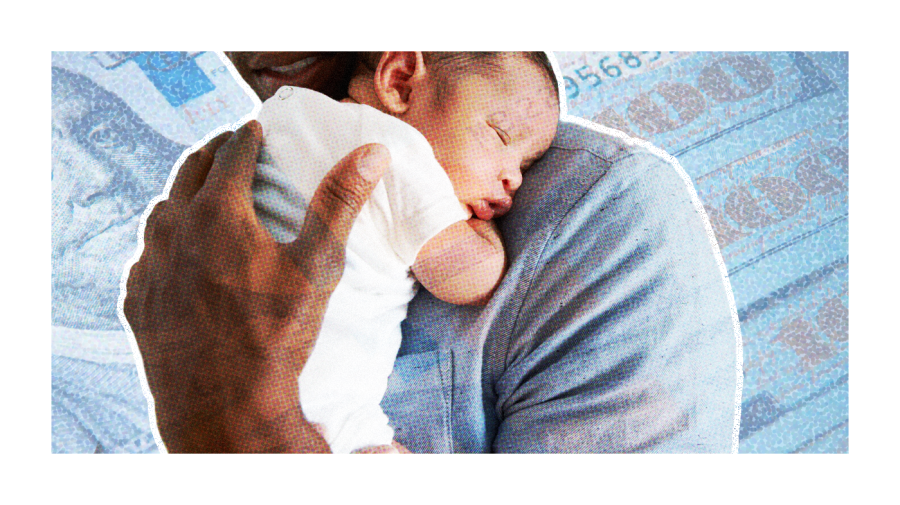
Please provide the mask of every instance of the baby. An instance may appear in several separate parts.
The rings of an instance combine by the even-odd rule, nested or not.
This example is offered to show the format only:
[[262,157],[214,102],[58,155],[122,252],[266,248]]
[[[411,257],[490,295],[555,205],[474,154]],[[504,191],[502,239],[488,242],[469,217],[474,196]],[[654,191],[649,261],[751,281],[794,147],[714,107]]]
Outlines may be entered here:
[[485,304],[499,283],[507,261],[493,218],[508,212],[524,171],[544,154],[554,137],[559,115],[557,82],[545,53],[447,53],[387,52],[365,54],[349,87],[349,97],[340,103],[308,89],[284,87],[265,103],[258,118],[264,129],[265,143],[254,183],[254,200],[258,218],[279,242],[292,241],[300,231],[307,205],[326,171],[355,148],[371,143],[382,143],[392,155],[390,168],[359,215],[349,236],[344,274],[329,302],[317,343],[299,379],[301,407],[308,420],[317,425],[334,453],[345,453],[381,446],[391,447],[393,432],[380,406],[401,340],[400,324],[419,283],[437,297],[453,304]]

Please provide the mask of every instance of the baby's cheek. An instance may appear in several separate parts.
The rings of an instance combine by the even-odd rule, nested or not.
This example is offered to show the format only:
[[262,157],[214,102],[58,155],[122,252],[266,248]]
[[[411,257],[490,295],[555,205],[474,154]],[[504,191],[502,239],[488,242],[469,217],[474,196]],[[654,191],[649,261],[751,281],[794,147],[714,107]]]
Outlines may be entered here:
[[484,182],[481,174],[471,170],[466,170],[458,173],[455,178],[451,177],[456,194],[458,198],[461,202],[469,202],[474,198],[478,198],[483,192]]

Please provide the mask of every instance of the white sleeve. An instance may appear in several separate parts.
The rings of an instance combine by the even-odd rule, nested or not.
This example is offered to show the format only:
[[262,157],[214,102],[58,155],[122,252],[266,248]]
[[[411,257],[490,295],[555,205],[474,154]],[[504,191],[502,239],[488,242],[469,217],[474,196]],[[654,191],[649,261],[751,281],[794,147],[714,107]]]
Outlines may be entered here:
[[405,263],[412,265],[419,251],[425,243],[450,225],[468,218],[456,196],[451,181],[435,158],[432,148],[424,136],[413,127],[393,117],[379,113],[365,115],[362,131],[365,138],[364,143],[376,142],[385,145],[390,150],[392,161],[391,169],[385,176],[383,181],[390,209],[390,222],[389,239],[395,252]]
[[430,144],[418,130],[403,121],[365,105],[339,103],[314,91],[298,88],[282,88],[282,92],[266,101],[258,118],[264,129],[265,143],[254,187],[256,206],[262,222],[279,241],[293,240],[301,227],[306,205],[325,174],[350,151],[364,144],[380,143],[389,149],[392,160],[391,168],[373,193],[368,205],[380,232],[385,234],[395,254],[407,265],[412,265],[421,247],[443,229],[468,217],[456,197],[450,180],[435,158]]

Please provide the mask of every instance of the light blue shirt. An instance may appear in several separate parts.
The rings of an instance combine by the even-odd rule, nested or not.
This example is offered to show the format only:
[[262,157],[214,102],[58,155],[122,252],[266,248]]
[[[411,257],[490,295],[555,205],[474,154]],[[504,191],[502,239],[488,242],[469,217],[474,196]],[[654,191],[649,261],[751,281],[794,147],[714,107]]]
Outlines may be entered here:
[[446,304],[422,290],[409,307],[408,319],[403,324],[404,340],[382,404],[395,430],[395,439],[416,452],[731,452],[734,425],[737,345],[726,289],[701,217],[692,204],[690,190],[673,165],[644,149],[575,124],[561,122],[552,148],[525,175],[512,211],[499,222],[510,261],[509,272],[486,307],[465,307]]

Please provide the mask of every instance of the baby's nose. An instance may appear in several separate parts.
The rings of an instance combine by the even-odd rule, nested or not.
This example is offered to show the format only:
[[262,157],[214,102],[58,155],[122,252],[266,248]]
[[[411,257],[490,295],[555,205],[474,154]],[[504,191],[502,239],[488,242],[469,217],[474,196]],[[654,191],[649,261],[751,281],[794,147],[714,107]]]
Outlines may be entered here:
[[502,181],[505,193],[506,192],[511,198],[522,184],[522,173],[518,166],[514,168],[505,170],[502,176]]

